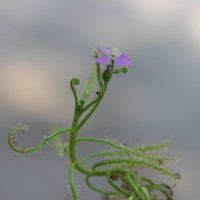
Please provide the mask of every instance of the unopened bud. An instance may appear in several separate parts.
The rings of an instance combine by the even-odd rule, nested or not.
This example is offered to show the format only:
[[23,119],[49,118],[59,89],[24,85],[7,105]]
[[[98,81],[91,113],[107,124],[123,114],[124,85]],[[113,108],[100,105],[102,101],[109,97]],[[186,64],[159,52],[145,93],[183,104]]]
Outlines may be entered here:
[[128,66],[124,66],[123,65],[122,70],[123,73],[127,73],[128,71]]
[[112,73],[110,69],[108,67],[104,72],[103,70],[102,77],[104,81],[105,85],[107,85],[109,81],[110,81],[112,77]]

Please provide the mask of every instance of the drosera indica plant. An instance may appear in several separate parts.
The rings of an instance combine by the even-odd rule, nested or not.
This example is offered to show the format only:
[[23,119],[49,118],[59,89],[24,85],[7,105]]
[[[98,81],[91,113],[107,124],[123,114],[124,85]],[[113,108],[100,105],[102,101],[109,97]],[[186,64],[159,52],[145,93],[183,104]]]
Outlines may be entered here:
[[[75,102],[74,116],[71,127],[66,127],[55,131],[51,134],[43,137],[43,139],[36,145],[31,147],[19,145],[16,139],[16,135],[23,133],[27,130],[28,126],[20,122],[16,127],[9,129],[8,142],[10,146],[15,152],[22,153],[31,153],[39,151],[44,146],[53,138],[57,139],[57,147],[63,149],[63,152],[69,155],[71,162],[69,170],[69,179],[72,197],[75,200],[79,200],[79,193],[75,179],[75,172],[78,171],[85,175],[85,181],[87,186],[92,190],[105,196],[104,199],[113,200],[121,199],[136,200],[157,200],[160,194],[167,200],[173,200],[173,193],[172,188],[175,184],[177,179],[179,178],[179,174],[167,167],[169,163],[177,162],[175,159],[158,153],[158,150],[165,147],[169,144],[167,143],[149,146],[140,146],[134,147],[123,144],[114,139],[86,138],[80,137],[79,134],[80,130],[92,115],[100,104],[106,93],[109,84],[114,75],[128,72],[128,67],[132,62],[129,56],[123,53],[116,48],[107,48],[104,53],[98,48],[95,54],[95,68],[82,95],[77,95],[76,87],[80,84],[80,80],[77,78],[73,78],[70,83],[71,89],[73,93]],[[92,142],[101,143],[110,147],[106,150],[94,152],[79,160],[77,158],[76,146],[82,142]],[[163,183],[157,183],[153,180],[137,172],[141,168],[147,168],[153,170],[159,174],[164,174],[170,177],[174,182],[173,186]],[[91,183],[91,177],[105,177],[112,190],[105,190],[96,186]],[[93,100],[89,102],[87,101],[88,96],[92,91],[94,85],[94,81],[97,81],[99,88],[96,92]],[[69,141],[64,146],[59,136],[66,133],[67,131],[70,135]],[[86,166],[86,163],[94,158],[98,158],[91,168]],[[104,63],[107,63],[106,68],[104,67]]]

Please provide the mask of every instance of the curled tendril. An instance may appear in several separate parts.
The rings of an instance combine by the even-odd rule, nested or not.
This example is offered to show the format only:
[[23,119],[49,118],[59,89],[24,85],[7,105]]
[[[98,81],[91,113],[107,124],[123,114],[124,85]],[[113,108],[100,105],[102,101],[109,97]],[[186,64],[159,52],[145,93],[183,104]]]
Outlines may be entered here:
[[18,144],[16,140],[16,135],[25,133],[26,130],[27,132],[28,126],[22,123],[20,123],[14,128],[10,129],[8,136],[8,142],[11,148],[15,151],[21,153],[31,153],[37,151],[43,147],[44,145],[48,143],[48,141],[45,136],[37,145],[33,146],[23,146]]
[[71,81],[71,83],[75,85],[79,85],[80,83],[80,79],[75,77],[75,79],[74,77]]
[[71,79],[70,85],[71,87],[71,89],[73,93],[75,100],[75,105],[77,109],[78,106],[78,101],[77,92],[75,86],[79,85],[80,83],[80,79],[76,78],[72,78],[74,79]]
[[8,143],[11,148],[16,152],[21,153],[31,153],[35,152],[39,150],[44,146],[48,144],[49,140],[50,140],[56,136],[62,133],[66,132],[70,130],[69,128],[64,128],[54,132],[50,135],[48,136],[44,136],[42,140],[36,145],[32,146],[25,146],[19,145],[17,141],[16,140],[16,135],[22,134],[26,132],[28,130],[28,126],[26,124],[20,123],[15,127],[9,130],[8,139]]

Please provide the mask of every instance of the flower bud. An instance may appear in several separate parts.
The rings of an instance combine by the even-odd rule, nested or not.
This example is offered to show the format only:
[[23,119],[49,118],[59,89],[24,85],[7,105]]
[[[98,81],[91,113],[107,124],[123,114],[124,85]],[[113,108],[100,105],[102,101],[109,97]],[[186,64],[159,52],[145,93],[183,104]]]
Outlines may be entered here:
[[104,81],[105,85],[107,85],[109,81],[110,81],[112,77],[112,73],[110,69],[108,67],[104,72],[103,70],[102,77]]
[[121,68],[123,73],[127,73],[128,71],[128,66],[124,66]]

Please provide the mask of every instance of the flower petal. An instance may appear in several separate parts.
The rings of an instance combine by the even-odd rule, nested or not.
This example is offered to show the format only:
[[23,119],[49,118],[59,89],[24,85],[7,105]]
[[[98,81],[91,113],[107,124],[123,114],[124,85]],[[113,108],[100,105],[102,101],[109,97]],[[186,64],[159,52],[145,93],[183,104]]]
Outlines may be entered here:
[[129,56],[125,54],[121,54],[121,55],[114,58],[115,62],[121,65],[130,65],[132,61],[131,60]]
[[112,48],[106,48],[106,51],[108,55],[111,55],[113,52]]
[[97,50],[98,54],[102,56],[105,55],[98,46]]
[[97,62],[99,63],[103,63],[111,60],[112,56],[108,55],[104,55],[106,56],[101,56],[96,59]]

